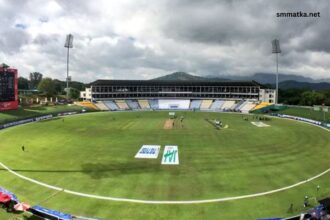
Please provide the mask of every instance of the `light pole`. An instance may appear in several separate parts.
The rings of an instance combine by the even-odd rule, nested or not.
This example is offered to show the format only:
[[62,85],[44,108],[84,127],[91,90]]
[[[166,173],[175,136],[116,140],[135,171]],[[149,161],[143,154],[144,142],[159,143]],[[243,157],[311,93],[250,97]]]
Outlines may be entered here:
[[69,52],[70,48],[73,48],[73,36],[72,34],[68,34],[66,37],[66,39],[64,47],[68,48],[67,49],[67,69],[66,86],[66,96],[68,100],[69,97],[69,82],[71,79],[71,77],[69,77]]
[[279,97],[278,89],[279,85],[278,87],[278,54],[281,53],[279,41],[278,39],[274,39],[272,42],[272,53],[275,53],[276,55],[276,97],[275,104],[278,104],[278,95]]

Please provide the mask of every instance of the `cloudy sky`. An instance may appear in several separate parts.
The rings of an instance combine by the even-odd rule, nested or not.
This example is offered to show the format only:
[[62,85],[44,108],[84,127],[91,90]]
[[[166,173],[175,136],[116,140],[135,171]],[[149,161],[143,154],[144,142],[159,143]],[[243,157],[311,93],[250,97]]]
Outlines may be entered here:
[[[286,0],[263,1],[249,0],[236,1],[202,0],[101,0],[85,1],[71,0],[0,0],[0,61],[18,68],[20,75],[27,77],[29,72],[38,71],[47,76],[64,80],[66,73],[66,51],[64,44],[66,34],[70,33],[74,35],[74,47],[70,52],[70,74],[74,80],[89,82],[98,79],[149,79],[177,71],[183,71],[197,75],[245,75],[261,72],[271,73],[275,71],[275,58],[271,51],[271,40],[277,38],[281,40],[280,72],[302,75],[317,79],[330,77],[330,2],[326,0],[322,1]],[[276,12],[297,12],[320,12],[321,18],[276,18]]]

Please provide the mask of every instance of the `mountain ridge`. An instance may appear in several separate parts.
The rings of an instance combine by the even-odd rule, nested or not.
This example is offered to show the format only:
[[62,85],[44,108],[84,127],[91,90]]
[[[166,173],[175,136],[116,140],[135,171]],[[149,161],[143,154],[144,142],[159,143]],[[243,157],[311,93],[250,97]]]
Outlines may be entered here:
[[[256,73],[250,76],[230,76],[232,75],[215,76],[211,75],[203,77],[189,74],[185,72],[175,72],[170,74],[152,79],[153,80],[160,81],[164,80],[169,81],[189,81],[187,80],[196,81],[207,81],[211,80],[226,81],[232,80],[239,81],[250,81],[254,80],[262,84],[268,84],[275,88],[275,74],[265,73]],[[315,80],[311,78],[307,77],[290,74],[279,74],[279,88],[283,89],[296,88],[300,88],[298,89],[304,88],[313,90],[317,90],[330,89],[330,79],[319,80]]]

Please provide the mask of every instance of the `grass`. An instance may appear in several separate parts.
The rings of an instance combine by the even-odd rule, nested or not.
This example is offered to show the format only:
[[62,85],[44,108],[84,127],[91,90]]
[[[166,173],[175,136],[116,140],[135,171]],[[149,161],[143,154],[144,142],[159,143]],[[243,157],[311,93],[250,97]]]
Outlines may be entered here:
[[287,107],[289,108],[279,111],[276,112],[278,113],[285,114],[289,115],[302,117],[311,119],[324,122],[330,123],[330,112],[316,111],[314,111],[312,107],[310,108],[292,107]]
[[[22,119],[40,116],[40,115],[55,114],[62,112],[76,111],[80,111],[84,108],[83,107],[74,105],[69,106],[67,105],[59,105],[55,106],[42,106],[26,107],[22,108],[21,106],[18,110],[12,110],[1,112],[0,113],[0,124],[2,124]],[[92,111],[91,109],[87,109],[88,111]]]
[[[192,200],[216,198],[256,193],[283,187],[304,180],[329,168],[330,148],[330,136],[328,132],[317,127],[297,122],[280,119],[264,122],[272,126],[265,128],[258,128],[250,123],[252,116],[249,121],[244,121],[241,115],[236,114],[193,112],[177,112],[185,117],[183,129],[178,119],[173,130],[164,130],[163,126],[169,112],[107,112],[68,117],[63,120],[54,120],[30,124],[7,129],[0,132],[0,161],[22,174],[46,183],[76,191],[98,195],[153,200]],[[2,170],[0,174],[0,185],[16,193],[23,201],[79,215],[107,219],[165,219],[169,218],[186,219],[253,219],[261,217],[288,216],[301,212],[304,195],[323,197],[330,196],[329,173],[314,181],[290,190],[262,197],[220,203],[193,205],[150,205],[105,201],[78,197],[61,193],[45,201],[54,191],[26,182]],[[134,156],[143,144],[161,144],[160,156],[165,144],[174,144],[179,146],[180,166],[165,166],[160,164],[161,156],[154,160],[135,159]],[[230,126],[226,129],[218,131],[204,119],[219,119]],[[294,203],[294,211],[289,213],[287,208]],[[321,185],[321,191],[316,195],[316,185]],[[21,151],[22,144],[26,147],[26,152]]]

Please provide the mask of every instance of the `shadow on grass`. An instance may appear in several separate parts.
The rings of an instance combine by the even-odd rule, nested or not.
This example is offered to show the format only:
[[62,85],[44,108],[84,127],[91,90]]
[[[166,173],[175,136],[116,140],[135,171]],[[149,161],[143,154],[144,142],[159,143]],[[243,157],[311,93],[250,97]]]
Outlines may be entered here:
[[44,111],[48,109],[44,106],[34,106],[32,107],[26,107],[25,109],[29,111]]
[[143,173],[157,172],[160,168],[160,165],[150,164],[149,163],[139,164],[135,162],[127,162],[123,163],[90,163],[82,164],[82,168],[83,172],[91,177],[91,178],[96,179],[106,178],[118,176],[123,175],[127,175]]
[[[147,160],[144,164],[137,164],[136,162],[114,163],[86,163],[81,165],[81,169],[67,170],[53,169],[55,170],[31,169],[12,169],[13,171],[21,173],[79,173],[83,173],[89,176],[94,179],[98,179],[114,177],[122,175],[126,175],[144,173],[156,172],[160,170],[160,165],[149,164]],[[0,172],[7,171],[6,169],[0,168]]]
[[0,113],[13,116],[18,116],[25,115],[30,113],[30,114],[34,112],[37,113],[39,111],[43,111],[48,110],[45,107],[41,106],[37,106],[33,107],[27,107],[23,108],[21,107],[16,110],[10,110],[2,112]]

